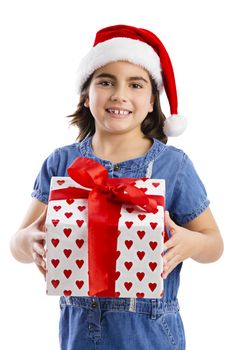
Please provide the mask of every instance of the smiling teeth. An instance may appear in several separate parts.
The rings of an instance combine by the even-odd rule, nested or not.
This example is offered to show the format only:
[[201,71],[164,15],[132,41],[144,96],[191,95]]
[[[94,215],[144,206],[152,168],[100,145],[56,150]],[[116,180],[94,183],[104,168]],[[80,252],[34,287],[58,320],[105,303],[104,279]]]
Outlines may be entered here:
[[108,109],[109,112],[114,114],[121,115],[128,115],[130,112],[129,111],[117,110],[112,109]]

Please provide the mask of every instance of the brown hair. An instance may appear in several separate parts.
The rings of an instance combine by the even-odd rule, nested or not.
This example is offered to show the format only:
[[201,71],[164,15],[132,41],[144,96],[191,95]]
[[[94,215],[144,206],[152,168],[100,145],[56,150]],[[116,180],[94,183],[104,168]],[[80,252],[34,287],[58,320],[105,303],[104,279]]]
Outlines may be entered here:
[[[84,106],[85,101],[88,96],[88,91],[93,75],[91,75],[85,83],[82,88],[79,102],[77,106],[77,110],[72,114],[66,117],[72,118],[69,124],[79,127],[79,133],[76,140],[82,141],[88,136],[94,135],[95,131],[95,122],[94,118],[89,109]],[[160,102],[159,93],[157,89],[155,81],[150,77],[151,82],[152,86],[152,93],[155,98],[153,109],[153,111],[149,113],[143,121],[141,125],[141,130],[145,136],[150,138],[153,137],[166,144],[167,142],[167,137],[163,131],[163,127],[165,119],[166,119],[161,109]]]

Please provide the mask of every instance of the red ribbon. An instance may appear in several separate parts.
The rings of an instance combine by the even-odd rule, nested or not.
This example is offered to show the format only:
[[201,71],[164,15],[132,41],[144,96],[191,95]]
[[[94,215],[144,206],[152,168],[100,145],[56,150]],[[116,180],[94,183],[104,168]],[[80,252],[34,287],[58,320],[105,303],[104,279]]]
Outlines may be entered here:
[[148,212],[157,213],[157,205],[164,205],[164,197],[160,196],[147,195],[140,189],[134,186],[136,179],[120,178],[108,178],[108,173],[105,167],[90,158],[77,157],[67,170],[69,176],[75,181],[88,189],[83,189],[74,187],[70,187],[51,191],[49,200],[55,200],[84,198],[88,198],[88,253],[89,275],[89,296],[115,296],[115,280],[118,225],[122,203],[136,205]]

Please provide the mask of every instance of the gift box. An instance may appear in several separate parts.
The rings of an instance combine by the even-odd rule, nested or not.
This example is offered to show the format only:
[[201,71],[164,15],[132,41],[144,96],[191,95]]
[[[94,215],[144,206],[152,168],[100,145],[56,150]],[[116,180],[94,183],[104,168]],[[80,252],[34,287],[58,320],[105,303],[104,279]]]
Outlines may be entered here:
[[164,216],[164,203],[165,181],[160,179],[147,179],[109,178],[106,169],[96,161],[78,156],[68,169],[68,177],[55,177],[51,178],[50,195],[46,220],[46,267],[47,295],[125,297],[144,298],[161,298],[163,294],[163,283],[162,274],[163,270]]

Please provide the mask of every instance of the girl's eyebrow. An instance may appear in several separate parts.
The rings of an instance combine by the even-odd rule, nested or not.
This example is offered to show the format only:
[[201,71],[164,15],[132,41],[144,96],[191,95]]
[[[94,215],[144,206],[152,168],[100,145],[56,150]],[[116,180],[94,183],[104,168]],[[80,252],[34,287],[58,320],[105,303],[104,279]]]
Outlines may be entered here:
[[[115,80],[117,80],[116,76],[109,73],[101,73],[95,77],[95,79],[100,78],[109,78]],[[144,78],[141,76],[133,76],[135,77],[130,77],[126,80],[131,81],[145,81],[143,82],[148,83],[148,81]]]

